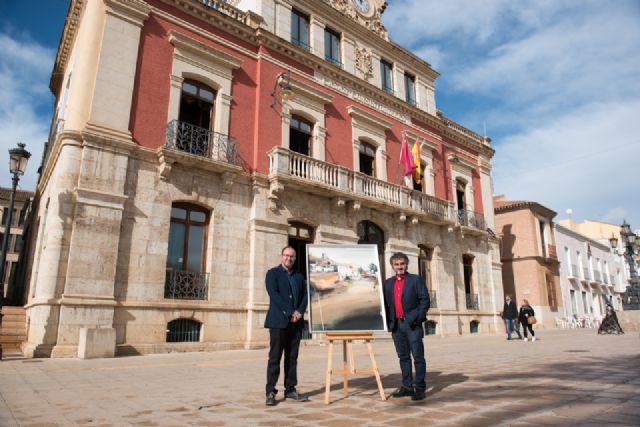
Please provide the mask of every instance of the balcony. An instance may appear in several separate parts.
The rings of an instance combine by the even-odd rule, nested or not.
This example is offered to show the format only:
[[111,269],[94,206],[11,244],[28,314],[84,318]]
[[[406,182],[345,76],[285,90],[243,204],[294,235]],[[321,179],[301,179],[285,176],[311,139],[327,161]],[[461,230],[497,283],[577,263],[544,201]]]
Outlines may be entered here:
[[471,211],[461,209],[457,209],[457,221],[461,226],[470,227],[482,230],[486,230],[486,225],[484,215]]
[[575,264],[571,264],[570,272],[569,270],[568,274],[568,278],[571,280],[579,280],[580,273],[578,272],[580,271],[577,265]]
[[469,310],[479,310],[479,307],[478,294],[466,294],[466,308]]
[[601,272],[599,271],[594,271],[594,273],[593,282],[600,283],[602,282],[601,277]]
[[194,272],[175,270],[167,270],[166,274],[164,298],[169,299],[200,300],[206,300],[208,295],[208,281],[209,273]]
[[590,282],[592,277],[589,268],[583,268],[583,273],[584,273],[581,279],[586,282]]
[[[285,185],[295,188],[300,188],[310,193],[333,198],[341,205],[350,202],[355,210],[362,205],[372,206],[379,210],[398,214],[401,221],[410,218],[414,225],[421,219],[436,224],[450,224],[455,221],[452,204],[447,201],[404,187],[374,178],[362,173],[306,156],[281,147],[274,147],[269,153],[269,161],[270,199],[273,209],[277,209],[278,198]],[[477,221],[477,213],[469,223],[483,225],[484,221]]]
[[548,244],[547,247],[546,257],[549,258],[556,260],[557,260],[557,255],[556,246],[554,245]]
[[165,148],[180,151],[188,154],[234,165],[240,165],[239,158],[237,152],[237,144],[235,139],[227,135],[215,132],[184,122],[176,120],[172,120],[167,124],[166,133]]

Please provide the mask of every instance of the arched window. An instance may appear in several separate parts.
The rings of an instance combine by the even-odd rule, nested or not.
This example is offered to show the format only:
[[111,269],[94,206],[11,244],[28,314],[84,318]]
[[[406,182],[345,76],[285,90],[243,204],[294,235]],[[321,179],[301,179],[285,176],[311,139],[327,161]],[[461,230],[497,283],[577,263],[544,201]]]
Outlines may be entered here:
[[176,203],[172,204],[166,269],[165,298],[186,299],[207,299],[208,277],[205,271],[206,245],[206,237],[209,218],[209,214],[207,210],[199,206],[185,203]]
[[359,152],[360,172],[373,177],[375,176],[375,155],[376,151],[375,147],[370,144],[365,142],[360,142]]
[[384,258],[384,246],[385,240],[384,231],[374,223],[370,221],[361,221],[357,226],[357,232],[359,239],[358,244],[373,244],[377,245],[380,268],[381,268],[381,276],[384,281],[385,278],[385,270],[386,264]]
[[176,319],[168,322],[166,330],[166,343],[179,342],[200,342],[200,337],[201,323],[191,319]]
[[313,125],[309,122],[298,116],[293,115],[290,120],[290,135],[289,148],[293,151],[308,156],[312,155],[310,149],[311,145],[312,131]]

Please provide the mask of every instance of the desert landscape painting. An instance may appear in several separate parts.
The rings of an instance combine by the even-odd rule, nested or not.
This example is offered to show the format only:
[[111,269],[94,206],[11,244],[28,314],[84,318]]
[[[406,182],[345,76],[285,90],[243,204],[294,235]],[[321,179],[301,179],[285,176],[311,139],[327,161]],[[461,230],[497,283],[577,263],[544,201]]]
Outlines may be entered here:
[[377,247],[373,245],[311,245],[307,246],[307,260],[308,288],[311,332],[345,332],[382,331],[386,330],[386,324],[383,301],[382,284],[378,262]]

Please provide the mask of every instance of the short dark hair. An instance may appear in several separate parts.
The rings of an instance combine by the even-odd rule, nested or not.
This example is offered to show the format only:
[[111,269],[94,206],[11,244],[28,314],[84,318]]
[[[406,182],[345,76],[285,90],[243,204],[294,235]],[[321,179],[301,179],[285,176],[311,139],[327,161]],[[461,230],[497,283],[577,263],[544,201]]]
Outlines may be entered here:
[[283,255],[285,250],[287,249],[291,249],[296,253],[295,247],[294,249],[292,246],[288,245],[284,247],[283,247],[281,251],[281,255]]
[[409,261],[409,259],[407,255],[402,252],[395,252],[391,257],[389,261],[392,265],[395,260],[403,259],[408,267]]

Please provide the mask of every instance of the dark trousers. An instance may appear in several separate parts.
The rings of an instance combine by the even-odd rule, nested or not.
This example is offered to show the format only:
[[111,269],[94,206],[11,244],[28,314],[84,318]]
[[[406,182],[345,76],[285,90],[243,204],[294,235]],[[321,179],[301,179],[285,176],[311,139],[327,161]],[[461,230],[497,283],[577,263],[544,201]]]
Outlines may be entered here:
[[288,327],[284,329],[270,328],[270,347],[267,371],[267,376],[266,393],[277,392],[276,386],[280,373],[280,362],[284,352],[284,379],[285,391],[294,388],[297,384],[297,360],[302,332],[302,328],[289,322]]
[[528,335],[527,331],[528,329],[531,333],[532,337],[536,336],[535,335],[533,328],[533,325],[529,324],[528,323],[526,320],[525,322],[521,322],[521,323],[523,327],[524,337],[528,339]]
[[[426,375],[426,361],[424,356],[423,331],[419,324],[413,330],[407,322],[399,320],[397,329],[392,334],[392,336],[397,354],[399,359],[402,376],[402,383],[404,387],[410,389],[414,387],[416,391],[426,391],[426,385],[425,379]],[[415,382],[413,378],[412,371],[411,355],[413,358],[413,363],[415,370]]]

